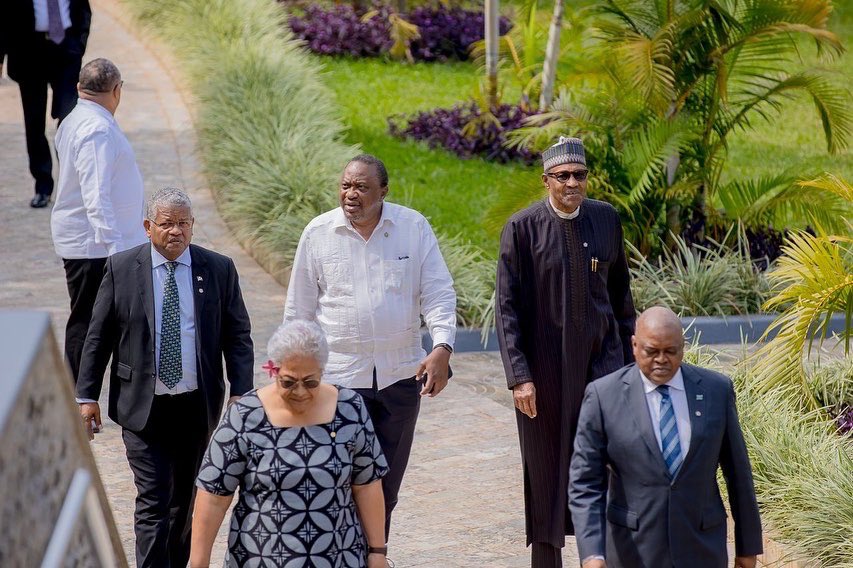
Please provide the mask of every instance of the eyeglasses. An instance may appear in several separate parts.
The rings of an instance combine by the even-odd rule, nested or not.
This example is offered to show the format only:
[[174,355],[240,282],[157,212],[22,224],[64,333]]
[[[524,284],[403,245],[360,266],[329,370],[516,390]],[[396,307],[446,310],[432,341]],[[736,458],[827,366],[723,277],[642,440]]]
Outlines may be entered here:
[[185,221],[172,222],[156,223],[158,222],[149,219],[150,222],[160,228],[166,231],[170,231],[177,226],[181,231],[185,231],[191,228],[194,222],[183,220]]
[[294,389],[301,383],[307,390],[318,388],[321,382],[320,379],[312,379],[296,380],[285,378],[277,378],[278,384],[284,389],[289,391]]
[[562,184],[567,183],[573,176],[576,181],[581,182],[586,181],[588,174],[588,170],[573,171],[575,172],[564,171],[556,173],[545,173],[546,176],[557,181]]

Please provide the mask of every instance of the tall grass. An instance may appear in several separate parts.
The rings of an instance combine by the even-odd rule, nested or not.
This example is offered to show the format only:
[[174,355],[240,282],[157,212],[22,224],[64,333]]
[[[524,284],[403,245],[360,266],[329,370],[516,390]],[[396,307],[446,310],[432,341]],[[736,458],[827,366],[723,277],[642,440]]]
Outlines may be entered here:
[[[344,143],[344,129],[333,93],[322,83],[318,60],[305,52],[284,25],[284,12],[270,0],[125,0],[139,21],[166,40],[179,57],[198,103],[196,125],[205,172],[215,194],[219,211],[240,242],[279,281],[286,284],[298,240],[305,225],[316,215],[337,206],[337,182],[344,164],[360,151],[358,146]],[[493,288],[494,272],[492,263],[459,236],[448,236],[437,230],[441,249],[457,284],[460,321],[465,324],[481,323]]]

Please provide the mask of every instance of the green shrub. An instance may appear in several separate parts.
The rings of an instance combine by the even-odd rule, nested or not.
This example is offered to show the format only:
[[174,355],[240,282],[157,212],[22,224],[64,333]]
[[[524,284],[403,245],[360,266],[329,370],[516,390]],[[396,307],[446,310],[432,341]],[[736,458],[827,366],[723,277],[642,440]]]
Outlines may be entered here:
[[631,261],[632,291],[636,308],[641,311],[655,305],[666,305],[681,315],[729,315],[759,312],[762,304],[767,298],[769,286],[764,275],[753,266],[746,248],[739,245],[732,251],[720,243],[709,247],[689,246],[681,237],[675,237],[676,248],[672,252],[664,247],[662,256],[655,262],[647,260],[632,244],[626,244],[632,255]]
[[[754,367],[742,366],[733,376],[741,425],[750,456],[756,492],[766,533],[775,540],[784,544],[794,560],[816,561],[815,566],[853,567],[853,438],[840,436],[831,417],[822,411],[804,412],[780,386],[771,392],[759,392],[755,387]],[[847,359],[818,368],[813,375],[816,384],[821,384],[828,392],[839,393],[847,392],[853,385],[850,375],[851,361]],[[685,352],[685,361],[716,370],[723,370],[716,352],[695,343]]]

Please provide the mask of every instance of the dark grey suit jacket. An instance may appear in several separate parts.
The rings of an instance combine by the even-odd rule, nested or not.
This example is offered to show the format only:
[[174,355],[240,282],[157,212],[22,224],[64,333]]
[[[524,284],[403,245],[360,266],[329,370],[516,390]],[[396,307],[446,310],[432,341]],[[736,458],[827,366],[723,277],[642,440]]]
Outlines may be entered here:
[[638,367],[632,364],[591,383],[587,387],[581,411],[570,471],[569,500],[581,560],[596,554],[605,555],[608,568],[621,567],[631,568],[654,567],[725,568],[727,564],[726,515],[716,478],[717,467],[721,467],[726,480],[735,528],[736,554],[742,557],[762,553],[762,535],[750,464],[737,415],[733,385],[724,375],[686,364],[681,366],[691,421],[691,436],[689,450],[674,480],[670,481],[654,432]]
[[[147,243],[109,257],[93,310],[92,318],[83,351],[79,376],[76,386],[77,397],[98,400],[107,363],[112,355],[108,415],[118,424],[133,431],[140,431],[147,422],[154,396],[156,376],[153,281],[150,244]],[[241,395],[253,388],[254,355],[249,317],[242,298],[236,269],[230,258],[191,244],[198,384],[206,403],[209,432],[213,431],[219,419],[224,400],[223,356],[230,386],[230,396]]]

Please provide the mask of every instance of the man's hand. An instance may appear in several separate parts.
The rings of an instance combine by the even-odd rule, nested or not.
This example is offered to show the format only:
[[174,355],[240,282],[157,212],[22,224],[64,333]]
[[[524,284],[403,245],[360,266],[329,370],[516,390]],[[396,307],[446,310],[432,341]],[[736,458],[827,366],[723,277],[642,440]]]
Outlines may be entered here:
[[757,558],[754,554],[753,556],[739,556],[735,558],[734,568],[755,568],[757,564]]
[[591,558],[583,562],[582,568],[606,568],[606,561],[602,559],[595,558]]
[[[80,411],[90,441],[94,439],[94,434],[101,431],[102,426],[100,409],[98,403],[79,403]],[[92,422],[94,418],[95,426],[93,430]]]
[[515,407],[530,418],[535,418],[537,414],[536,407],[536,390],[533,382],[526,382],[513,386],[513,396]]
[[446,387],[448,380],[450,352],[441,347],[435,349],[422,360],[416,374],[416,379],[421,380],[422,376],[426,373],[426,380],[423,388],[420,393],[421,396],[435,397]]
[[233,402],[235,402],[241,398],[241,395],[234,395],[229,398],[226,406],[230,406]]

